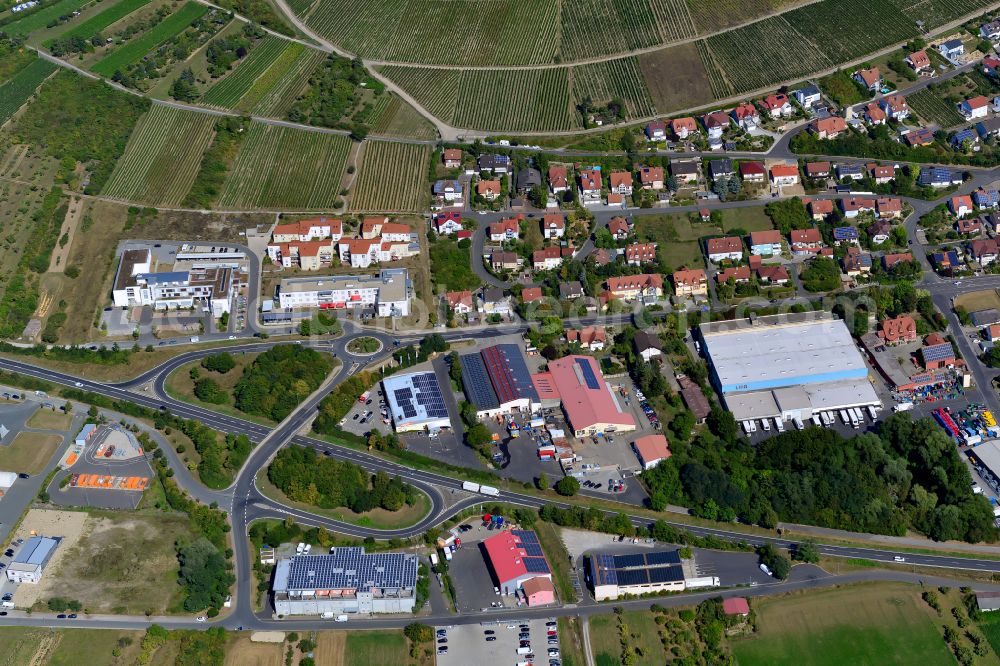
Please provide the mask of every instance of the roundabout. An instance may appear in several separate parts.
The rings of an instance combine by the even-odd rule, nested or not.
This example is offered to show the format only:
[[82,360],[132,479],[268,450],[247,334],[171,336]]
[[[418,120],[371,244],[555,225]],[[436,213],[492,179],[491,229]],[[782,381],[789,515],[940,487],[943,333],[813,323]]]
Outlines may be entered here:
[[346,344],[346,350],[351,354],[357,356],[372,356],[377,354],[384,349],[384,344],[380,339],[366,335],[362,335],[348,340]]

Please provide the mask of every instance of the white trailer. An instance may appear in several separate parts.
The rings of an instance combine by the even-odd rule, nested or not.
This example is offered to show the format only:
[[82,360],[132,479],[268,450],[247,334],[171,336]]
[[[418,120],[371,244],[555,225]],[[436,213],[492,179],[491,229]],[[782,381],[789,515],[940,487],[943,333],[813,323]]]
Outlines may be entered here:
[[429,559],[432,566],[437,566],[439,563],[439,559],[437,553],[432,552],[429,556]]
[[793,421],[795,425],[798,430],[803,430],[805,426],[804,425],[803,421],[798,417],[794,417]]
[[480,492],[480,484],[472,482],[467,481],[463,481],[462,486],[463,490],[473,492]]
[[499,490],[494,487],[485,485],[481,485],[478,491],[482,494],[490,496],[499,496]]
[[839,413],[842,421],[845,425],[851,425],[851,419],[846,410],[841,409]]
[[769,421],[767,418],[763,418],[762,420],[761,418],[761,424],[765,432],[769,432],[771,428],[770,427]]
[[689,590],[692,589],[696,589],[714,587],[720,587],[720,579],[717,577],[697,577],[699,578],[685,579],[685,588]]
[[774,417],[774,423],[777,431],[780,432],[784,432],[784,428],[782,419],[779,417]]
[[820,417],[815,414],[811,415],[811,420],[814,426],[819,427],[821,427],[822,423],[820,419]]
[[912,410],[914,406],[914,402],[908,401],[907,402],[903,402],[896,405],[893,407],[894,412],[900,412]]
[[868,413],[872,421],[875,422],[877,418],[877,413],[874,407],[870,405],[867,408]]
[[857,415],[855,410],[848,410],[852,427],[856,429],[860,427],[860,423]]
[[750,423],[749,421],[742,421],[742,426],[744,430],[747,435],[751,434],[751,430]]

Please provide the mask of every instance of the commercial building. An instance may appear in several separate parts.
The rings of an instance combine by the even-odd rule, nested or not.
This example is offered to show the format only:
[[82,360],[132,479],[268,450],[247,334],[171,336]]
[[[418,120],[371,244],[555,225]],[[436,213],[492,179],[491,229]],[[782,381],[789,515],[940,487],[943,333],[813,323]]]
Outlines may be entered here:
[[477,353],[466,354],[459,357],[462,373],[463,388],[468,399],[476,408],[479,418],[491,418],[501,414],[508,414],[515,411],[529,411],[539,408],[541,404],[521,349],[518,345],[505,343],[486,348]]
[[276,565],[273,587],[275,613],[279,615],[321,615],[325,613],[406,613],[414,611],[418,564],[416,555],[401,553],[366,553],[363,547],[334,548],[330,554],[314,555],[297,555],[279,560]]
[[536,576],[525,581],[522,586],[522,592],[529,607],[535,607],[543,605],[547,605],[555,603],[555,591],[551,579],[541,576]]
[[451,426],[448,411],[436,375],[432,372],[419,372],[402,375],[394,375],[384,379],[382,383],[389,410],[396,432],[407,432],[425,430],[433,432]]
[[628,432],[636,429],[635,419],[624,409],[618,398],[605,381],[595,359],[587,356],[572,355],[549,362],[547,372],[539,373],[532,376],[534,386],[541,400],[559,400],[570,426],[577,437],[609,432]]
[[614,600],[623,596],[674,591],[679,592],[685,590],[685,577],[678,550],[671,551],[656,551],[633,554],[594,554],[588,557],[587,580],[593,590],[596,601]]
[[527,530],[505,530],[482,541],[481,547],[496,584],[503,594],[513,594],[533,578],[539,577],[551,580],[551,569],[535,533]]
[[6,570],[6,574],[8,581],[19,583],[29,583],[36,584],[40,581],[43,570],[51,558],[60,540],[53,538],[36,536],[28,539],[16,554],[13,560]]
[[784,420],[809,419],[814,412],[882,404],[868,378],[868,369],[844,322],[827,313],[820,312],[758,317],[702,324],[699,329],[713,384],[722,396],[726,406],[738,421],[776,417]]
[[655,467],[661,462],[671,457],[668,442],[665,436],[661,434],[655,434],[638,438],[633,442],[633,446],[640,464],[643,470],[651,469]]
[[190,269],[164,272],[151,272],[152,262],[151,251],[147,248],[125,250],[122,254],[112,293],[114,307],[151,306],[159,310],[192,308],[199,302],[212,309],[213,316],[218,317],[230,310],[230,305],[237,283],[233,268],[219,265],[207,266],[194,263]]
[[75,446],[79,447],[83,447],[91,438],[96,433],[97,427],[95,424],[85,424],[75,438]]
[[361,316],[382,317],[404,317],[409,315],[412,286],[407,269],[382,269],[377,275],[356,275],[292,278],[283,279],[278,286],[278,300],[280,308],[314,308],[338,310],[352,310]]

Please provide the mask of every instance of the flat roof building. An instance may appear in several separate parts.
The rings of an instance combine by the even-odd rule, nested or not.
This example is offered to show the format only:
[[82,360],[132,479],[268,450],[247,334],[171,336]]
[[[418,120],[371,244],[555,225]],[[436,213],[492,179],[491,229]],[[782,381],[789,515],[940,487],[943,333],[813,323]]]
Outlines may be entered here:
[[279,615],[320,615],[324,613],[404,613],[414,611],[418,564],[416,555],[401,553],[366,553],[363,547],[333,548],[331,554],[311,555],[298,555],[278,560],[275,570],[273,586],[275,613]]
[[636,424],[632,415],[624,409],[618,398],[605,381],[595,359],[588,356],[572,355],[549,362],[547,372],[535,374],[531,377],[540,396],[557,396],[576,437],[608,432],[628,432],[636,429]]
[[382,380],[385,396],[394,427],[397,432],[407,432],[423,430],[434,431],[451,426],[449,415],[437,377],[434,372],[419,372],[402,375],[393,375]]
[[613,600],[628,595],[637,595],[670,591],[683,591],[685,587],[685,577],[678,549],[670,551],[655,551],[631,554],[615,554],[601,553],[593,554],[588,558],[587,579],[593,589],[596,601]]
[[51,558],[60,540],[53,538],[37,536],[28,539],[16,554],[13,560],[6,570],[6,574],[8,581],[19,583],[28,583],[37,584],[40,580],[44,568]]
[[505,530],[482,541],[481,546],[495,581],[503,594],[512,594],[523,587],[526,582],[536,577],[551,578],[551,570],[535,532],[527,530]]
[[315,277],[282,279],[278,288],[279,307],[288,309],[303,308],[318,308],[328,310],[351,310],[363,316],[380,317],[404,317],[409,315],[412,286],[407,269],[383,269],[376,275],[319,276]]
[[541,404],[520,346],[515,344],[505,343],[488,347],[476,353],[466,354],[459,357],[462,373],[462,382],[465,393],[471,403],[476,406],[479,418],[491,418],[499,414],[508,414],[514,411],[528,411],[536,408]]
[[809,419],[813,412],[870,405],[881,406],[880,401],[868,377],[868,368],[843,321],[823,312],[759,317],[702,324],[700,328],[705,354],[709,361],[711,378],[729,410],[738,421],[776,417],[784,420]]

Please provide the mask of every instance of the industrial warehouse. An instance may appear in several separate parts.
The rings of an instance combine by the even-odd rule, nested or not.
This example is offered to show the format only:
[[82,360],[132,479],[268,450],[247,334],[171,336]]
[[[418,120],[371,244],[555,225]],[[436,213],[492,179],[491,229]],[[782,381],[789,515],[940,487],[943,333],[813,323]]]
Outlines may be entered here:
[[672,591],[679,592],[685,590],[685,577],[678,550],[619,555],[609,554],[593,554],[588,559],[587,575],[597,601],[613,600],[623,596]]
[[699,331],[713,382],[733,416],[746,424],[758,419],[774,419],[778,422],[793,421],[799,426],[809,419],[818,424],[820,414],[865,407],[880,408],[881,402],[868,376],[869,371],[845,324],[829,313],[818,312],[769,316],[702,324]]
[[547,372],[535,374],[532,378],[534,385],[543,405],[560,403],[572,430],[577,437],[594,435],[598,433],[627,432],[636,430],[636,422],[606,382],[595,359],[589,356],[571,355],[549,362]]
[[23,545],[6,570],[6,576],[8,581],[19,583],[28,583],[37,584],[41,579],[43,570],[51,558],[59,543],[58,539],[39,536],[33,536]]
[[426,430],[432,432],[451,426],[448,411],[437,378],[433,372],[418,372],[404,375],[392,376],[383,380],[383,387],[393,424],[397,432],[408,432]]
[[459,357],[462,371],[463,388],[471,403],[476,406],[478,418],[491,418],[501,414],[509,414],[514,411],[530,411],[539,408],[539,400],[523,355],[518,345],[506,343],[492,346],[475,353],[466,354]]
[[482,542],[481,546],[500,592],[505,595],[515,594],[521,591],[530,607],[554,602],[554,588],[551,580],[552,576],[550,568],[536,534],[529,530],[507,530],[495,535]]
[[330,554],[316,555],[298,555],[278,560],[275,570],[273,589],[275,613],[279,615],[322,615],[326,613],[406,613],[414,611],[418,564],[416,555],[401,553],[366,553],[363,547],[332,548]]

